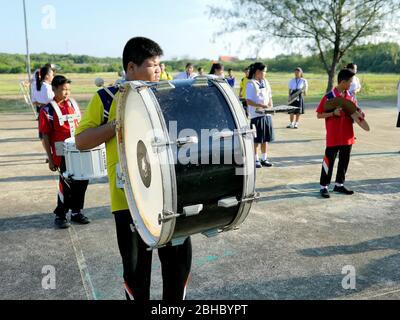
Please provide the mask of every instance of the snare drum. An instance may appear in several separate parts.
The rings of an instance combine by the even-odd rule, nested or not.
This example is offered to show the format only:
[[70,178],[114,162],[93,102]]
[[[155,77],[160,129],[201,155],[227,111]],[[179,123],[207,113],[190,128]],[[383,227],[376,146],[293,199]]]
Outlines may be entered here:
[[255,187],[254,131],[249,126],[242,105],[229,85],[223,80],[205,77],[199,77],[193,80],[180,80],[153,84],[141,82],[127,82],[120,89],[117,107],[117,132],[118,150],[126,197],[136,227],[143,240],[152,248],[182,244],[188,236],[201,233],[209,237],[217,235],[222,232],[232,230],[244,222],[256,197]]
[[66,170],[64,174],[63,174],[65,178],[81,181],[82,180],[87,180],[106,177],[107,176],[106,153],[105,143],[93,149],[85,151],[79,151],[76,147],[75,142],[75,138],[72,137],[64,141],[64,153],[66,165]]

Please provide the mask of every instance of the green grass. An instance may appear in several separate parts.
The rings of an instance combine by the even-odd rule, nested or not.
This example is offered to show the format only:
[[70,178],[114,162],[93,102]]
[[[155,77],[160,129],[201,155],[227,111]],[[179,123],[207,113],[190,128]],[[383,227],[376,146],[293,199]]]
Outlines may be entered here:
[[[359,100],[380,100],[384,101],[395,100],[397,93],[397,84],[399,80],[399,75],[393,74],[358,74],[364,88],[359,96]],[[19,81],[24,80],[27,75],[0,74],[0,112],[30,112],[30,110],[23,100],[19,87]],[[113,83],[117,78],[116,73],[101,73],[97,74],[66,74],[66,76],[72,80],[72,95],[87,95],[84,97],[77,96],[83,110],[86,107],[89,97],[97,91],[93,81],[98,77],[102,77],[109,84]],[[293,73],[267,73],[267,78],[270,82],[272,87],[275,104],[283,104],[287,101],[288,89],[288,83],[293,77]],[[310,87],[309,93],[306,98],[306,102],[318,102],[324,94],[327,84],[327,76],[324,74],[310,74],[305,75]],[[243,76],[243,73],[235,73],[236,81],[239,83]]]

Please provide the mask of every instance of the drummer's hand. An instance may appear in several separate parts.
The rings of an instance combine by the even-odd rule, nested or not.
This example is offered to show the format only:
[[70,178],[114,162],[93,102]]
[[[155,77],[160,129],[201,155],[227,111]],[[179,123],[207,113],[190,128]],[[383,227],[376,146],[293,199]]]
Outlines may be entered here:
[[57,171],[57,165],[56,167],[52,159],[49,159],[49,169],[53,172]]
[[341,109],[338,108],[336,109],[335,110],[333,113],[334,116],[340,116],[341,112]]

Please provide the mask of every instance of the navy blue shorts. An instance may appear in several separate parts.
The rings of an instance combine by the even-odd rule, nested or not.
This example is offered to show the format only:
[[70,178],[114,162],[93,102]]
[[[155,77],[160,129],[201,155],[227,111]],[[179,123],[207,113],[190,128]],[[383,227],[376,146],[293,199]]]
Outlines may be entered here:
[[251,120],[251,127],[255,126],[257,132],[257,136],[254,140],[254,143],[259,144],[261,144],[269,142],[273,142],[275,139],[274,129],[273,126],[272,118],[269,114],[264,116],[258,117]]

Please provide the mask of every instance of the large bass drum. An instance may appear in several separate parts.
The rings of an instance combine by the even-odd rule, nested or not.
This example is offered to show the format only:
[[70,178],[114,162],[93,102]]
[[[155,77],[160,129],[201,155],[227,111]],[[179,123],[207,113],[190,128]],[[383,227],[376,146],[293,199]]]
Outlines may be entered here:
[[256,197],[255,188],[254,130],[250,128],[241,104],[228,84],[223,80],[206,77],[196,79],[156,83],[128,82],[121,86],[117,106],[117,135],[119,156],[124,189],[135,225],[143,240],[153,249],[167,245],[178,245],[184,242],[188,236],[201,233],[209,237],[234,229],[244,222]]

